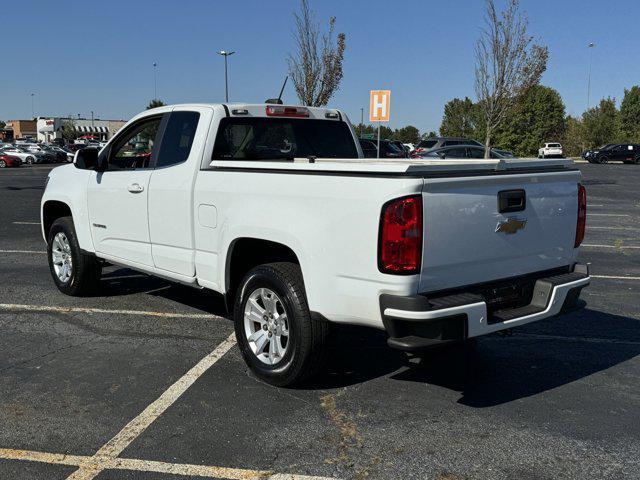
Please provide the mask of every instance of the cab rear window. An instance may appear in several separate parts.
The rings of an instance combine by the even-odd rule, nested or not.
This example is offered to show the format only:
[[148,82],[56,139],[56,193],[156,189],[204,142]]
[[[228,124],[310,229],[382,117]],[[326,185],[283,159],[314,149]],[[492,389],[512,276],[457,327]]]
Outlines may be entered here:
[[312,156],[318,158],[358,158],[358,153],[351,131],[345,122],[328,120],[284,118],[250,118],[226,117],[221,120],[216,139],[212,156],[212,160],[290,160]]

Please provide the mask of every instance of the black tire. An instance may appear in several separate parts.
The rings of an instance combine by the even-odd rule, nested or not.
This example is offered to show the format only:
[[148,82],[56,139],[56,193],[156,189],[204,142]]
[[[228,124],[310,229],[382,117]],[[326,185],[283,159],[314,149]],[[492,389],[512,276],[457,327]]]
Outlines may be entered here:
[[26,159],[27,164],[31,165],[32,164],[34,163],[34,157],[30,156],[29,155]]
[[[50,270],[54,282],[59,290],[66,295],[75,296],[84,296],[96,291],[99,283],[102,271],[102,266],[99,260],[94,256],[83,253],[80,248],[78,243],[73,221],[71,217],[61,217],[54,221],[48,233],[47,253]],[[72,262],[71,275],[66,281],[62,281],[55,272],[52,250],[55,236],[60,232],[64,233],[69,243]]]
[[609,160],[607,156],[602,156],[598,157],[598,163],[600,164],[604,164],[608,163]]
[[[248,272],[238,288],[234,308],[234,322],[237,341],[245,361],[257,377],[274,386],[289,386],[300,383],[317,373],[324,364],[327,340],[329,331],[329,323],[311,318],[307,302],[302,275],[299,265],[287,262],[277,262],[258,266]],[[252,350],[245,331],[244,314],[246,304],[253,292],[261,288],[267,288],[273,291],[280,299],[287,315],[289,335],[287,339],[287,347],[281,360],[272,365],[262,362]]]
[[5,168],[6,166],[6,161],[4,160],[0,160],[0,168]]

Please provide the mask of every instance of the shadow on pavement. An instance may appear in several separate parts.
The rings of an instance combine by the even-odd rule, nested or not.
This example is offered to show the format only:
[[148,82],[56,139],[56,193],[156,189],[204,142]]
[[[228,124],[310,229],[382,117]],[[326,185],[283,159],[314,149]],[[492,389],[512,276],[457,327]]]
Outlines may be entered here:
[[331,357],[326,372],[304,388],[323,389],[344,387],[387,375],[394,380],[431,384],[461,392],[460,404],[480,408],[498,405],[553,389],[615,366],[640,354],[640,320],[587,309],[562,318],[552,319],[517,329],[513,336],[504,338],[494,335],[479,338],[467,344],[432,351],[412,358],[406,354],[386,348],[385,333],[361,328],[356,331],[341,328],[337,334],[342,337],[331,350]]

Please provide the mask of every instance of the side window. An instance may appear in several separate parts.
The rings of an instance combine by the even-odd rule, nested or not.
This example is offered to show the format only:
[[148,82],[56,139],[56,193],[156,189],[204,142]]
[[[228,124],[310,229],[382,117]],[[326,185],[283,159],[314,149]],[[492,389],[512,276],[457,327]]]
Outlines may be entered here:
[[158,116],[147,119],[144,119],[135,124],[116,141],[110,151],[110,155],[108,161],[108,171],[130,170],[149,167],[156,137],[162,117]]
[[186,161],[190,153],[198,123],[200,115],[199,112],[181,111],[171,113],[164,132],[155,166],[158,167],[164,167],[180,163]]
[[477,159],[483,159],[484,157],[484,149],[480,148],[475,148],[471,147],[467,149],[468,153],[468,158]]
[[458,159],[462,159],[466,157],[466,153],[465,148],[452,148],[447,150],[444,154],[446,158]]

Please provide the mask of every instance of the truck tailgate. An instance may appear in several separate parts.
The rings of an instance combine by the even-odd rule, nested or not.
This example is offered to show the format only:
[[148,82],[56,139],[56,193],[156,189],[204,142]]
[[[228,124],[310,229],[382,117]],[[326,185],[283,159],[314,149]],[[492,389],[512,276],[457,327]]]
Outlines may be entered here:
[[[578,208],[577,189],[580,173],[572,170],[555,172],[535,173],[512,173],[436,178],[425,178],[423,193],[424,236],[420,291],[428,292],[466,286],[570,265],[576,259],[574,246]],[[500,192],[515,191],[516,197],[521,195],[524,190],[525,202],[524,209],[512,204],[512,211],[500,212],[499,201]]]

